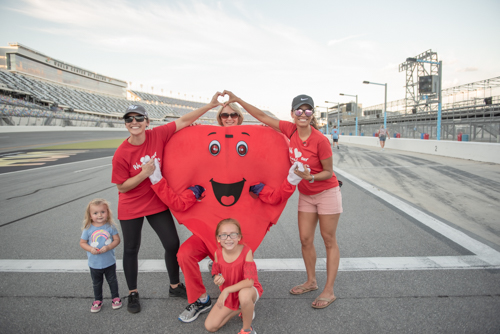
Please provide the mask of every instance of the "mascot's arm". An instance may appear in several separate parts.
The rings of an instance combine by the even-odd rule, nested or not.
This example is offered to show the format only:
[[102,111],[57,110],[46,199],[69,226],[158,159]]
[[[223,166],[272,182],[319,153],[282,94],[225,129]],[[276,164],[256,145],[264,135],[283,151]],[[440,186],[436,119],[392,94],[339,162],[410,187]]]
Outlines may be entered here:
[[188,209],[197,202],[196,196],[194,194],[192,190],[188,189],[184,190],[181,194],[177,194],[169,187],[164,177],[159,182],[151,186],[154,191],[161,200],[170,208],[175,211],[181,212]]
[[289,173],[279,188],[274,189],[261,183],[250,187],[250,191],[256,195],[265,203],[275,205],[279,204],[287,200],[292,195],[295,190],[296,186],[302,181],[302,178],[296,174],[296,170],[304,171],[304,165],[300,162],[296,162],[289,168]]
[[258,195],[259,199],[265,203],[273,205],[276,205],[288,200],[294,192],[296,188],[296,186],[289,183],[287,179],[285,179],[279,188],[275,189],[266,185],[262,189]]

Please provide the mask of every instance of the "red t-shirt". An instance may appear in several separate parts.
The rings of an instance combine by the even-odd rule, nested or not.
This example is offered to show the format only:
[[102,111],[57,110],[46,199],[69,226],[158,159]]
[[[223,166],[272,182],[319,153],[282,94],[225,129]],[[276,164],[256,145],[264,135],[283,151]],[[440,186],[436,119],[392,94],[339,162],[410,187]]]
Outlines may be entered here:
[[[112,174],[112,183],[121,184],[130,178],[135,176],[141,172],[141,166],[146,155],[152,159],[157,158],[161,167],[163,156],[164,147],[176,130],[176,125],[174,121],[170,123],[145,131],[146,139],[143,144],[136,146],[129,143],[127,139],[119,146],[114,155],[112,162],[113,167]],[[148,177],[135,188],[125,193],[119,193],[118,210],[118,219],[123,220],[127,220],[146,216],[167,210],[168,208],[158,197],[153,190]]]
[[[225,281],[219,288],[221,292],[227,287],[234,285],[245,279],[254,279],[254,287],[258,290],[259,297],[262,296],[263,289],[258,279],[257,267],[256,267],[255,262],[247,262],[246,257],[251,248],[245,245],[242,251],[236,260],[228,264],[224,259],[221,248],[216,250],[217,262],[214,262],[212,268],[212,276],[221,273]],[[225,306],[232,310],[237,310],[240,308],[239,299],[239,291],[229,294],[224,305]]]
[[[311,175],[319,173],[324,170],[321,161],[332,156],[332,152],[329,140],[319,131],[312,127],[312,133],[306,141],[301,140],[296,130],[297,126],[293,123],[286,121],[279,121],[280,131],[290,139],[289,150],[290,160],[292,164],[296,161],[302,162],[305,167],[309,167]],[[329,180],[317,181],[310,183],[306,180],[302,180],[298,186],[299,192],[306,195],[312,195],[317,194],[325,190],[339,186],[335,173],[332,176]]]

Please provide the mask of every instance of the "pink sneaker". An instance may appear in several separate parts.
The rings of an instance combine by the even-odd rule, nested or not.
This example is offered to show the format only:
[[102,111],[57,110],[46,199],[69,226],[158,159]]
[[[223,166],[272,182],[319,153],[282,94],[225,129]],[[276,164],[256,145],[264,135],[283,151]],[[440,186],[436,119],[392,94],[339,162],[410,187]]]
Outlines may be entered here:
[[112,300],[112,308],[114,309],[118,309],[122,307],[122,303],[121,299],[117,297]]
[[102,306],[102,302],[100,301],[94,301],[92,305],[91,310],[92,313],[96,313],[100,311]]

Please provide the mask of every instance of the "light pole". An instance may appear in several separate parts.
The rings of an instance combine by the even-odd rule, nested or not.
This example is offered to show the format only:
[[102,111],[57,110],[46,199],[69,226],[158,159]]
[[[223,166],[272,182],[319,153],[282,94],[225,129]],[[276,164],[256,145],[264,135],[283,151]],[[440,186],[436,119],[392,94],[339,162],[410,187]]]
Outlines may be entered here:
[[316,106],[316,108],[326,108],[326,134],[328,134],[328,107],[326,106]]
[[325,103],[337,104],[337,128],[340,133],[340,107],[345,104],[336,103],[338,102],[325,101]]
[[357,124],[358,120],[358,95],[351,95],[342,93],[338,94],[342,96],[347,96],[356,97],[356,128],[355,134],[357,137],[358,133],[358,128]]
[[371,84],[385,86],[385,91],[384,108],[384,128],[387,128],[386,122],[387,114],[387,83],[384,84],[371,82],[369,81],[363,81],[363,84]]

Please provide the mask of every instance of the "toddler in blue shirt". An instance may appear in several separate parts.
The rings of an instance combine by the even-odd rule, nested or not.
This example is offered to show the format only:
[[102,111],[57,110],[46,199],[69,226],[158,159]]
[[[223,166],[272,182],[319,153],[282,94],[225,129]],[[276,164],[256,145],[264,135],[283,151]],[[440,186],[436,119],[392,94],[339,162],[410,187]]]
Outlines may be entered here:
[[105,276],[110,288],[112,297],[112,309],[118,309],[122,307],[122,303],[118,291],[118,283],[116,273],[116,261],[114,249],[121,242],[112,215],[109,202],[103,199],[93,199],[87,206],[83,223],[80,245],[87,253],[91,276],[92,277],[95,300],[92,304],[91,312],[95,313],[101,310],[103,298],[102,293],[103,278]]

